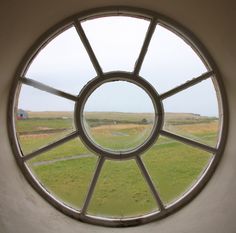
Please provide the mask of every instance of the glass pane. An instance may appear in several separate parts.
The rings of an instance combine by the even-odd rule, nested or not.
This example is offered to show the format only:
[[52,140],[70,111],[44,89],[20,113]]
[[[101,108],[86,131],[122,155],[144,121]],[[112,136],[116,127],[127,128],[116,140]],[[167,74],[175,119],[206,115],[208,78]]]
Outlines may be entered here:
[[181,84],[194,77],[198,77],[203,73],[207,71],[204,65],[198,56],[190,46],[186,43],[179,37],[170,31],[161,26],[157,26],[152,38],[140,72],[140,75],[149,81],[156,89],[160,94]]
[[195,148],[173,140],[164,137],[160,137],[155,145],[153,145],[151,149],[143,155],[143,160],[146,166],[148,171],[151,176],[164,203],[171,203],[182,195],[189,190],[192,185],[196,182],[206,168],[209,163],[212,156],[211,154]]
[[20,145],[24,155],[38,149],[43,146],[45,146],[65,136],[74,131],[73,116],[72,112],[74,108],[74,102],[63,98],[52,95],[34,88],[30,87],[26,85],[22,85],[17,108],[16,117],[16,128]]
[[56,197],[57,199],[70,206],[77,209],[81,209],[85,199],[89,185],[90,181],[92,178],[95,169],[97,157],[90,153],[82,144],[78,138],[62,145],[54,149],[27,161],[28,166],[35,176],[40,182],[45,189]]
[[103,168],[96,186],[95,191],[88,209],[88,214],[110,217],[119,218],[123,218],[133,216],[138,216],[152,212],[158,208],[156,203],[152,195],[148,186],[139,170],[138,166],[134,160],[129,160],[125,161],[106,161]]
[[44,48],[40,52],[33,61],[29,68],[27,72],[26,77],[33,79],[48,85],[60,90],[73,94],[77,95],[82,88],[88,81],[96,76],[96,74],[91,62],[85,49],[74,27],[70,28],[59,35],[54,39]]
[[209,79],[198,84],[164,100],[164,106],[166,114],[165,119],[164,129],[174,133],[194,140],[199,142],[213,146],[217,144],[218,139],[219,123],[219,119],[218,106],[216,94],[212,81]]
[[98,18],[91,20],[86,21],[81,24],[88,38],[91,45],[100,64],[105,72],[110,71],[120,70],[127,71],[132,71],[141,49],[145,36],[149,23],[148,21],[141,19],[134,18],[121,16],[115,16],[109,17]]
[[105,83],[93,92],[88,99],[85,105],[84,112],[84,119],[86,130],[94,142],[106,149],[116,151],[127,151],[135,148],[144,143],[152,131],[155,117],[155,113],[151,98],[148,95],[143,89],[133,84],[123,81],[117,81],[115,82]]

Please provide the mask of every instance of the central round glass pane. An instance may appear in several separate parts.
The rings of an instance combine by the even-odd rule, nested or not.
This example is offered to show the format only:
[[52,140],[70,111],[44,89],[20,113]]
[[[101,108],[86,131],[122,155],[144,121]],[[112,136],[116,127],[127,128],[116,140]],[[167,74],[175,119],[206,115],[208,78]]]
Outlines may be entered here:
[[155,120],[155,110],[150,96],[140,87],[132,83],[125,81],[111,81],[103,84],[93,91],[85,103],[83,114],[83,121],[85,130],[93,142],[100,147],[105,150],[116,152],[126,152],[135,149],[144,143],[149,137],[153,129]]

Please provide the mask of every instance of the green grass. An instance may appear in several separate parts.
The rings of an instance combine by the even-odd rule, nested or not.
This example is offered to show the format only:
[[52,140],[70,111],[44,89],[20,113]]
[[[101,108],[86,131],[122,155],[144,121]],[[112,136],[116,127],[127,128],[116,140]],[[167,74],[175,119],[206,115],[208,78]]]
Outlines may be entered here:
[[[129,150],[134,148],[140,145],[147,139],[150,134],[152,127],[151,125],[137,125],[123,124],[121,125],[111,125],[109,128],[103,127],[98,130],[92,128],[91,131],[91,135],[94,141],[100,145],[104,148],[106,148],[117,151]],[[126,127],[128,128],[124,128],[124,126]]]
[[110,120],[114,121],[129,122],[141,122],[144,118],[150,121],[152,121],[154,117],[154,113],[134,113],[116,112],[85,112],[85,118],[88,119],[93,120],[104,121],[104,119],[108,121]]
[[72,119],[54,118],[28,118],[30,119],[21,120],[17,120],[16,123],[17,132],[22,134],[27,133],[37,132],[38,133],[48,130],[70,129],[74,128],[73,127]]
[[34,166],[32,170],[36,177],[40,180],[42,184],[47,190],[55,195],[59,199],[65,203],[76,208],[80,209],[82,205],[86,195],[88,188],[90,182],[95,168],[96,162],[96,157],[89,158],[85,158],[81,159],[64,161],[46,165],[40,166]]
[[192,124],[190,123],[185,123],[181,125],[179,124],[175,124],[173,125],[167,121],[165,124],[164,129],[166,130],[177,134],[202,143],[207,144],[211,146],[215,146],[217,141],[217,133],[219,125],[219,124],[218,120],[210,120],[212,121],[208,121],[196,123],[196,122]]
[[76,138],[64,144],[59,146],[36,157],[30,160],[30,163],[32,163],[44,161],[49,161],[53,160],[58,159],[80,155],[92,155],[92,154],[84,145],[79,138]]
[[88,213],[97,215],[106,216],[120,217],[125,216],[136,216],[141,214],[145,214],[157,209],[157,205],[151,193],[147,184],[141,174],[135,161],[133,160],[126,161],[106,161],[98,182],[90,205],[88,209]]
[[[66,143],[36,157],[28,161],[27,164],[45,187],[59,199],[71,206],[78,209],[82,207],[96,165],[97,157],[85,147],[78,137]],[[151,193],[149,188],[140,172],[135,160],[115,161],[110,161],[106,160],[102,170],[88,209],[88,213],[97,215],[110,216],[121,218],[125,216],[135,216],[151,212],[158,209],[158,207]],[[211,154],[173,140],[163,137],[159,137],[157,141],[146,153],[141,156],[148,171],[164,203],[170,203],[187,191],[192,184],[198,179],[211,159]],[[22,149],[24,153],[28,153],[48,144],[66,135],[71,130],[51,133],[45,133],[44,127],[60,129],[59,128],[69,127],[68,119],[52,119],[48,119],[44,115],[45,119],[35,120],[35,118],[23,121],[19,121],[19,129],[23,132],[32,132],[29,134],[19,136]],[[140,136],[140,128],[150,127],[150,125],[133,124],[132,128],[128,123],[126,128],[122,124],[108,130],[106,123],[102,126],[90,128],[93,136],[99,143],[112,149],[128,148],[134,142],[139,144],[145,134]],[[167,129],[175,133],[202,141],[207,144],[214,146],[216,139],[218,121],[214,119],[191,124],[186,122],[183,124],[169,124]],[[114,130],[122,135],[112,135]],[[132,113],[128,120],[135,120]],[[39,126],[41,129],[41,133],[36,132]],[[68,161],[60,159],[68,157]],[[101,113],[100,118],[104,117],[104,113]]]
[[[89,214],[95,214],[118,217],[127,216],[134,216],[150,212],[158,208],[144,179],[140,173],[134,160],[127,160],[122,162],[114,161],[107,161],[105,164],[101,174],[88,210]],[[147,153],[143,157],[144,162],[164,202],[169,203],[186,191],[202,172],[203,168],[207,165],[211,155],[185,145],[171,141],[162,140],[164,144],[157,144]],[[64,161],[60,161],[50,164],[35,166],[31,165],[34,172],[45,187],[46,187],[60,199],[74,207],[80,209],[83,204],[86,193],[94,170],[96,159],[88,157],[81,157],[80,159]]]
[[212,155],[209,153],[203,151],[183,144],[172,140],[167,143],[163,143],[159,142],[145,154],[142,156],[145,164],[155,184],[159,191],[161,196],[165,203],[169,203],[178,197],[191,186],[191,184],[195,182],[202,172],[207,165]]
[[[64,137],[70,133],[72,131],[65,131],[58,133],[42,134],[38,134],[24,135],[18,136],[19,141],[21,146],[21,150],[22,150],[24,154],[27,154],[38,149],[56,141]],[[60,152],[59,154],[61,154]],[[49,158],[50,160],[50,157]]]

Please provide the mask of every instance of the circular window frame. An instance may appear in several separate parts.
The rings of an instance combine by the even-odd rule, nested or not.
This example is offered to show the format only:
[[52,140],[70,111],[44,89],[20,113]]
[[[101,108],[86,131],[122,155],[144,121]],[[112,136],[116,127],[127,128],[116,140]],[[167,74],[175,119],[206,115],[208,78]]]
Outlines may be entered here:
[[[84,87],[79,94],[79,98],[75,105],[74,117],[75,119],[77,129],[80,134],[81,139],[87,147],[91,150],[96,154],[103,156],[108,159],[119,160],[129,159],[134,158],[138,155],[140,155],[150,148],[156,141],[159,135],[159,133],[163,125],[163,114],[164,110],[158,94],[154,88],[144,79],[131,73],[125,72],[110,72],[102,75],[98,77],[96,77],[87,84]],[[133,84],[139,87],[145,91],[148,95],[152,101],[154,107],[155,113],[155,117],[151,133],[145,141],[140,145],[130,150],[122,151],[116,151],[105,149],[96,144],[88,134],[84,126],[83,121],[83,113],[84,105],[87,100],[92,93],[100,86],[106,83],[116,81],[125,81]]]
[[[76,14],[62,21],[51,28],[39,38],[26,54],[17,69],[9,95],[8,113],[7,120],[8,132],[11,146],[17,162],[25,177],[35,190],[45,199],[57,209],[69,216],[84,222],[105,226],[118,227],[139,225],[163,218],[175,212],[188,203],[202,190],[213,174],[222,156],[227,138],[228,126],[228,108],[226,95],[220,73],[215,63],[209,53],[195,35],[175,21],[167,17],[155,12],[139,8],[117,6],[112,7],[98,8]],[[123,16],[121,15],[150,20],[150,24],[148,31],[154,31],[157,24],[161,25],[176,34],[191,46],[191,47],[201,59],[208,71],[214,78],[211,79],[216,90],[219,108],[219,130],[218,143],[214,151],[211,147],[205,146],[204,150],[214,152],[214,156],[202,175],[194,185],[175,202],[165,206],[159,205],[160,210],[143,216],[120,219],[114,219],[87,215],[82,211],[78,211],[70,207],[58,200],[44,188],[31,172],[26,163],[18,141],[14,118],[20,89],[22,83],[30,84],[30,81],[23,77],[33,60],[44,47],[59,34],[72,26],[76,26],[79,31],[80,21],[107,16]],[[89,45],[88,41],[83,41],[87,51],[93,57],[90,57],[98,76],[102,76],[103,72],[98,64],[95,56]],[[140,58],[136,64],[134,71],[132,75],[138,76],[148,45],[144,43],[140,53]],[[94,177],[101,167],[105,159],[101,156]],[[140,167],[144,166],[139,156],[138,155],[136,161]],[[72,134],[66,139],[68,140],[78,135]],[[61,91],[60,96],[67,95]],[[170,136],[167,132],[161,135]],[[146,38],[153,34],[147,33]],[[145,168],[140,169],[145,173]],[[65,98],[73,98],[70,95]],[[189,144],[187,138],[185,144]],[[53,93],[54,89],[48,91]],[[40,89],[40,85],[37,87]],[[177,136],[175,139],[178,140]]]

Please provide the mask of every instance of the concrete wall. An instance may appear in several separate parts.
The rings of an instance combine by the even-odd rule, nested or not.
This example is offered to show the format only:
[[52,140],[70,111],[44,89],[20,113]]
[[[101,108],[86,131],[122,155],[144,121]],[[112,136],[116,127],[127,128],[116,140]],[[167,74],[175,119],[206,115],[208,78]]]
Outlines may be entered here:
[[[183,233],[187,232],[196,233],[236,233],[236,228],[236,184],[235,180],[236,174],[236,80],[236,29],[235,25],[236,19],[236,1],[230,0],[133,0],[40,0],[0,0],[0,7],[0,138],[0,233],[65,233],[80,232],[78,233],[97,232],[140,232]],[[7,120],[6,116],[9,90],[17,67],[23,56],[27,50],[43,32],[64,18],[85,9],[110,5],[127,5],[141,7],[157,11],[170,17],[182,24],[193,32],[205,45],[218,65],[223,78],[228,98],[230,116],[228,141],[226,147],[225,152],[216,172],[204,190],[189,204],[184,208],[167,218],[147,225],[131,228],[116,229],[99,227],[81,223],[63,215],[52,207],[37,194],[26,181],[16,163],[9,142],[7,132]]]

